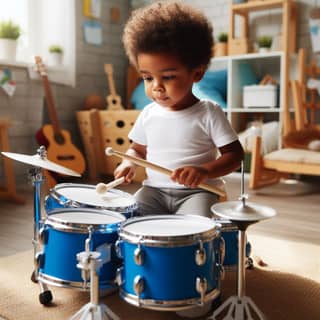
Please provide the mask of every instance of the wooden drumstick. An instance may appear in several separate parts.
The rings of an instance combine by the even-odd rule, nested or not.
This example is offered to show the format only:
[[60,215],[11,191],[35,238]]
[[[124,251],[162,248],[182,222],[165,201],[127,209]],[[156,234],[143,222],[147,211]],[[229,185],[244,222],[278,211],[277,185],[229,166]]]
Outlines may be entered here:
[[96,192],[100,194],[106,193],[107,192],[111,189],[121,184],[125,181],[125,179],[124,177],[120,177],[120,178],[114,180],[107,184],[101,183],[97,184],[96,187]]
[[[157,171],[166,175],[167,175],[171,176],[172,172],[172,171],[168,169],[155,164],[140,158],[133,156],[114,150],[110,147],[109,147],[105,149],[105,152],[108,157],[109,156],[113,155],[129,160],[138,165],[147,168]],[[198,187],[203,189],[214,193],[222,197],[226,197],[226,193],[222,190],[218,188],[205,183],[199,183]]]

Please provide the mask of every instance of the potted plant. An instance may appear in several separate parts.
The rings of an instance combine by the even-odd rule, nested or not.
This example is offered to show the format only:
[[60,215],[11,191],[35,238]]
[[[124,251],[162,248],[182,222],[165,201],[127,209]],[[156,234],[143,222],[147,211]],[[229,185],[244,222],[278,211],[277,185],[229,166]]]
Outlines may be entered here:
[[215,44],[214,49],[214,56],[226,56],[228,53],[228,34],[225,32],[221,32],[218,36],[218,42]]
[[63,55],[63,49],[60,45],[54,44],[49,47],[49,59],[48,64],[52,66],[57,66],[62,65]]
[[266,52],[270,51],[270,50],[272,43],[272,37],[267,35],[263,35],[265,36],[260,36],[257,40],[259,48],[259,52]]
[[7,20],[9,21],[1,21],[0,24],[0,59],[9,60],[15,60],[16,55],[17,41],[17,40],[21,34],[21,30],[19,25],[12,22],[13,21]]

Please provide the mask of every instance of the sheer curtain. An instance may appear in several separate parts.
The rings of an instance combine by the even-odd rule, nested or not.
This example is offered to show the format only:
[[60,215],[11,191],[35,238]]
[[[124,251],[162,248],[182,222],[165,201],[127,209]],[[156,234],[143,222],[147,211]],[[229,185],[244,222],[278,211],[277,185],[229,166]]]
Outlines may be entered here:
[[50,76],[53,81],[74,86],[75,84],[75,0],[4,0],[0,0],[1,11],[0,12],[0,20],[11,20],[17,23],[21,26],[22,34],[18,41],[17,60],[19,62],[34,63],[34,55],[41,55],[45,63],[49,54],[48,49],[51,44],[58,44],[64,48],[63,66],[59,68],[54,68],[50,69]]

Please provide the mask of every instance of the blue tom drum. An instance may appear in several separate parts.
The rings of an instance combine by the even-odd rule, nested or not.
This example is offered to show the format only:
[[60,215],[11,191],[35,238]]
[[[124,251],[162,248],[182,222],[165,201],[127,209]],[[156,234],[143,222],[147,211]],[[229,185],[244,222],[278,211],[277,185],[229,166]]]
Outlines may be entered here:
[[118,270],[117,281],[120,287],[120,296],[131,304],[149,309],[177,311],[190,308],[204,303],[216,298],[220,292],[220,280],[222,268],[222,261],[223,243],[220,238],[220,226],[211,219],[198,216],[166,215],[139,217],[129,219],[121,224],[119,231],[119,239],[117,243],[117,252],[123,259],[123,266]]
[[[91,233],[90,247],[90,251],[99,251],[105,257],[107,262],[101,267],[99,277],[99,288],[108,290],[115,287],[115,278],[117,268],[121,265],[121,261],[116,254],[114,245],[118,237],[118,230],[120,223],[126,219],[123,215],[115,212],[82,208],[64,208],[51,211],[51,213],[44,222],[39,232],[39,241],[42,247],[42,252],[38,254],[39,272],[39,280],[43,282],[51,285],[74,288],[84,288],[84,281],[81,274],[81,270],[77,266],[77,254],[85,250],[85,242]],[[85,288],[89,288],[89,283],[87,283]]]
[[58,208],[86,208],[107,210],[120,213],[128,218],[134,216],[137,209],[137,204],[134,197],[130,194],[117,189],[112,189],[104,194],[100,194],[96,192],[96,186],[94,185],[68,183],[62,183],[57,185],[51,189],[45,200],[45,210],[48,215],[50,215],[52,211]]

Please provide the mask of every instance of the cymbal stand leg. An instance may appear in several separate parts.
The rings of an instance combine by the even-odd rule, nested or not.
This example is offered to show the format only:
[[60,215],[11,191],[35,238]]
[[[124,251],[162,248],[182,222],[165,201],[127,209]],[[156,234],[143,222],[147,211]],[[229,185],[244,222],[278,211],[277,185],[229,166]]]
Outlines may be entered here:
[[41,168],[37,167],[32,167],[29,171],[29,176],[33,185],[34,189],[34,197],[33,201],[34,205],[33,237],[32,241],[34,253],[34,272],[32,278],[37,281],[38,273],[38,265],[36,256],[39,251],[39,233],[41,217],[41,184],[44,180],[42,175]]
[[109,308],[105,304],[99,303],[99,278],[98,273],[100,268],[105,261],[100,259],[101,253],[94,251],[89,251],[86,245],[86,251],[80,252],[77,256],[78,262],[77,267],[85,271],[90,270],[90,302],[85,305],[68,320],[120,320],[120,318]]
[[[222,305],[213,312],[212,316],[209,317],[208,320],[216,320],[220,319],[225,320],[266,320],[263,314],[258,308],[250,297],[245,296],[245,249],[246,229],[248,225],[241,225],[240,223],[239,228],[238,251],[238,256],[237,283],[237,296],[232,296],[227,299]],[[224,314],[223,318],[220,317]]]
[[32,167],[29,171],[29,176],[33,185],[34,189],[34,206],[33,237],[32,241],[34,254],[34,270],[31,276],[31,280],[34,282],[38,282],[40,289],[39,299],[41,304],[48,305],[52,300],[52,295],[47,285],[38,279],[39,267],[41,256],[39,240],[39,232],[41,225],[41,185],[45,180],[40,167]]

